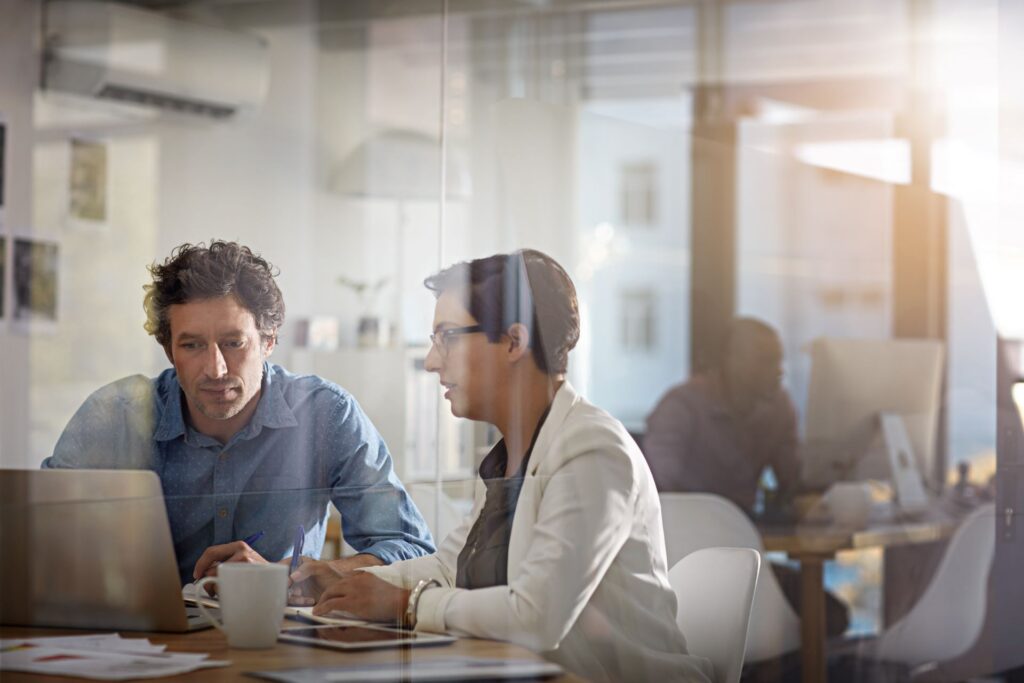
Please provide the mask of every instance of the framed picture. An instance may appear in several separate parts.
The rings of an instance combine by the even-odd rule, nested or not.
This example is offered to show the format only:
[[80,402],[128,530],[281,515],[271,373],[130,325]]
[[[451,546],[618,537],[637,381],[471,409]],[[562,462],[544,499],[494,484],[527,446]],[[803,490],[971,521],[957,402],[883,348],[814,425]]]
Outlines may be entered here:
[[69,185],[69,215],[73,220],[97,223],[104,223],[107,219],[107,146],[99,142],[71,139]]
[[28,238],[16,237],[13,241],[13,321],[25,323],[30,321],[57,322],[58,269],[58,247],[56,243],[36,240]]

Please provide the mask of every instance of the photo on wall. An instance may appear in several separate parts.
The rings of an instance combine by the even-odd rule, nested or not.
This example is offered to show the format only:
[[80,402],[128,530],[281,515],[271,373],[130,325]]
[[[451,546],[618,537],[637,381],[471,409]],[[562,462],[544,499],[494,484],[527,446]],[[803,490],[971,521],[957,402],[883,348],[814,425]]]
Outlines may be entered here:
[[14,295],[13,316],[14,321],[41,320],[55,322],[57,318],[58,268],[58,245],[55,243],[15,237],[13,245],[13,291]]
[[99,142],[71,139],[69,184],[69,213],[71,218],[81,221],[103,223],[107,218],[107,146]]

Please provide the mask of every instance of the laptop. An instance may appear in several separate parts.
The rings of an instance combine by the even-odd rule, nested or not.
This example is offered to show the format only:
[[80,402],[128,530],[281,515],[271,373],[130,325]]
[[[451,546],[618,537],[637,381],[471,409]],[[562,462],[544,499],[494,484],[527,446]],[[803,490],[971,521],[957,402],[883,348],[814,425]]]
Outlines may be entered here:
[[0,624],[122,630],[185,632],[210,627],[209,621],[184,605],[171,535],[159,479],[154,472],[130,470],[0,470]]

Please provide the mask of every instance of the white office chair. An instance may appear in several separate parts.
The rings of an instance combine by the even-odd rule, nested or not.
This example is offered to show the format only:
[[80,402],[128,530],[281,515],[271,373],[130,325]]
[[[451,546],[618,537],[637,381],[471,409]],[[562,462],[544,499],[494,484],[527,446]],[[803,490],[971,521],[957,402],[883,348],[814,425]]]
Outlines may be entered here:
[[990,503],[975,510],[963,521],[952,538],[936,573],[920,599],[907,614],[887,629],[880,637],[874,649],[879,659],[907,664],[912,667],[922,667],[958,657],[972,646],[981,632],[986,612],[988,577],[992,565],[995,546],[995,507]]
[[[750,520],[735,504],[717,495],[698,493],[663,493],[660,495],[665,533],[668,566],[672,566],[682,558],[700,549],[719,546],[746,547],[762,553],[764,549],[760,535]],[[750,620],[746,649],[746,661],[752,663],[767,660],[798,649],[801,641],[799,617],[787,601],[773,572],[766,568],[757,584]]]
[[759,573],[760,555],[752,549],[716,547],[702,549],[686,556],[669,571],[668,579],[678,601],[677,624],[685,637],[689,653],[709,659],[714,667],[716,683],[737,683],[742,671],[751,607]]

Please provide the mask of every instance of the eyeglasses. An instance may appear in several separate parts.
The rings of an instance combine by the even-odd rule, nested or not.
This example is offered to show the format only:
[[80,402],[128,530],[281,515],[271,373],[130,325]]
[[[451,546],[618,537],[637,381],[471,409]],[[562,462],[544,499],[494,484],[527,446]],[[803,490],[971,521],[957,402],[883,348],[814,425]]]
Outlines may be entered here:
[[445,329],[441,331],[430,335],[429,339],[442,357],[447,357],[450,351],[452,340],[456,337],[462,335],[475,333],[484,331],[482,325],[472,325],[468,326]]

